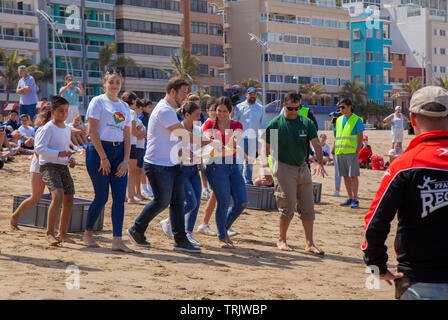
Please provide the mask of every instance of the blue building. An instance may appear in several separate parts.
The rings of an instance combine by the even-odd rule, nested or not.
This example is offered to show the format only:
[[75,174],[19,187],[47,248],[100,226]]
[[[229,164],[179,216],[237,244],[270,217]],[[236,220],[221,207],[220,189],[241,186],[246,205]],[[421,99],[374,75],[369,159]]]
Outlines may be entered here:
[[392,87],[389,83],[389,73],[392,68],[392,64],[389,58],[392,41],[389,36],[390,21],[387,17],[375,16],[373,11],[368,11],[351,19],[351,78],[352,82],[360,82],[364,83],[368,94],[368,100],[384,105],[384,100],[385,92],[392,91]]

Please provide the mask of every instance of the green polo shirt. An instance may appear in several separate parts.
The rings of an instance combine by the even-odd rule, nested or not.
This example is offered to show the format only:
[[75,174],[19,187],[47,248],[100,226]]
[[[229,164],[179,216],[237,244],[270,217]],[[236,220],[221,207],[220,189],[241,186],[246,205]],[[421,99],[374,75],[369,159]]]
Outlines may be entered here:
[[278,148],[277,152],[279,161],[292,165],[300,166],[304,164],[308,158],[308,152],[310,140],[318,137],[316,128],[314,124],[311,120],[300,115],[295,120],[289,120],[282,114],[269,121],[264,135],[264,139],[271,147],[271,154],[275,153],[275,143],[271,143],[271,135],[274,135],[269,131],[272,129],[278,130]]

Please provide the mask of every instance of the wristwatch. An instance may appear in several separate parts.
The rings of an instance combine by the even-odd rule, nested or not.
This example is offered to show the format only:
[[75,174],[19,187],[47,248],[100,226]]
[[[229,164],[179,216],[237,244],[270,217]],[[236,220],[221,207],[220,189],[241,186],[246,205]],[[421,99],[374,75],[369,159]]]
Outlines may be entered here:
[[123,160],[124,163],[128,164],[129,161],[127,160]]

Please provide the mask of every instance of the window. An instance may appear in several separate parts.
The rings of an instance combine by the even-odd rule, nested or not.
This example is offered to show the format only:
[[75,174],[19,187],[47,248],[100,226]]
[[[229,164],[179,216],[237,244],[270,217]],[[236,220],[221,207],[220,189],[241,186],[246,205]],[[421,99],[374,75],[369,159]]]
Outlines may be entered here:
[[396,57],[397,59],[395,60],[402,61],[403,59],[403,55],[399,54],[397,54]]
[[401,78],[400,77],[398,82],[400,83],[404,83],[404,79]]
[[437,66],[433,66],[435,67],[433,69],[436,74],[437,72]]
[[373,62],[374,60],[374,56],[373,52],[366,52],[366,61],[369,62]]
[[446,67],[444,66],[440,66],[440,73],[446,73]]
[[146,21],[126,19],[116,19],[116,25],[117,29],[130,31],[150,33],[159,33],[173,35],[180,35],[180,25],[163,23]]
[[265,61],[274,62],[283,62],[283,57],[282,55],[274,54],[265,54]]
[[366,75],[366,84],[369,85],[373,85],[373,75]]
[[142,7],[161,9],[175,11],[180,11],[180,3],[179,1],[167,0],[144,0],[146,1],[138,0],[116,0],[115,3],[117,5],[128,5]]
[[439,35],[442,36],[446,36],[446,31],[441,29]]
[[434,36],[437,36],[437,29],[434,29]]
[[325,85],[332,86],[338,86],[338,78],[325,78]]
[[296,83],[296,81],[295,76],[291,76],[285,75],[284,78],[284,83]]
[[338,43],[338,47],[341,48],[350,48],[350,43],[349,41],[339,40]]
[[360,83],[360,76],[354,76],[354,77],[353,80],[354,78],[354,83]]
[[194,12],[200,12],[207,13],[207,1],[199,0],[191,0],[190,5],[190,10]]
[[223,47],[222,45],[210,44],[210,56],[223,56]]
[[298,60],[298,64],[311,64],[311,58],[309,57],[300,57],[299,55]]
[[297,62],[297,56],[289,56],[285,55],[284,58],[284,62],[287,63],[292,63],[296,64]]
[[381,85],[382,81],[381,79],[381,75],[377,75],[376,78],[376,83],[377,85]]
[[323,84],[324,82],[324,78],[322,77],[312,77],[312,83],[316,84],[319,83]]
[[359,62],[360,62],[360,53],[354,53],[353,56],[353,61],[354,63]]
[[377,52],[376,55],[376,60],[377,62],[381,62],[381,52]]
[[197,54],[198,53],[204,56],[208,56],[208,48],[207,44],[192,44],[192,49],[191,53],[193,54]]
[[283,81],[283,76],[281,75],[269,75],[269,82],[276,83],[282,83]]
[[381,29],[375,29],[376,35],[376,39],[381,39],[381,35],[382,33]]
[[366,31],[366,38],[373,38],[373,29],[367,28]]
[[359,29],[357,29],[353,31],[353,40],[360,40],[361,36],[360,38],[360,34],[361,34]]
[[322,58],[313,57],[312,60],[312,64],[315,65],[323,65],[321,66],[325,65],[325,60],[326,59]]
[[437,54],[437,48],[434,48],[434,54]]
[[439,51],[440,55],[445,55],[446,53],[446,49],[444,48],[440,48],[440,53]]
[[394,83],[395,81],[395,79],[393,78],[389,78],[390,83]]
[[328,66],[337,66],[337,59],[325,59],[325,65]]
[[223,34],[223,29],[222,25],[218,24],[210,24],[209,30],[209,34],[212,35],[217,35],[222,36]]
[[191,31],[192,33],[207,34],[207,28],[208,24],[203,22],[191,22]]
[[350,67],[350,61],[348,60],[339,60],[338,62],[339,66],[344,67]]
[[301,44],[310,45],[311,43],[311,38],[309,37],[300,37],[299,35],[298,39],[298,43]]

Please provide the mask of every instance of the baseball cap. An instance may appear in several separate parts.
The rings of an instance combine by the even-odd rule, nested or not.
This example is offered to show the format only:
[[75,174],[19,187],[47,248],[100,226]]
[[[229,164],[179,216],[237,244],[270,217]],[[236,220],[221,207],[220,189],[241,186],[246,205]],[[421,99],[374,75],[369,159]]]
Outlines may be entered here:
[[368,141],[368,136],[366,135],[363,136],[363,141]]
[[[448,91],[438,86],[426,86],[416,91],[411,98],[409,111],[416,114],[419,114],[430,117],[443,117],[448,116]],[[430,103],[437,103],[443,106],[445,110],[437,111],[432,111],[426,110],[422,107]]]
[[257,90],[253,87],[249,87],[246,92],[247,93],[257,92]]
[[397,106],[396,105],[395,110],[401,110],[401,106]]

